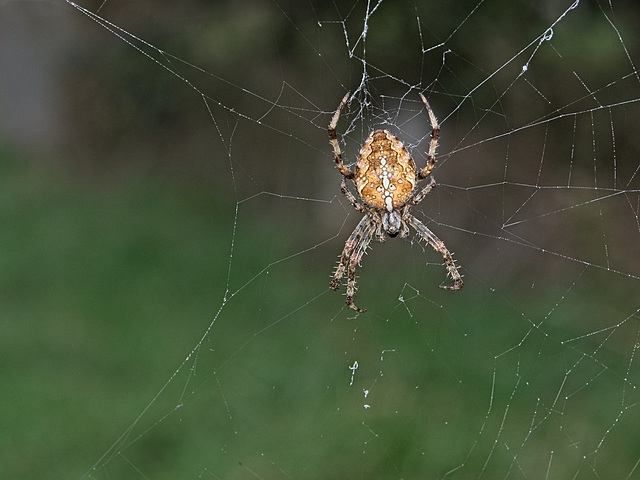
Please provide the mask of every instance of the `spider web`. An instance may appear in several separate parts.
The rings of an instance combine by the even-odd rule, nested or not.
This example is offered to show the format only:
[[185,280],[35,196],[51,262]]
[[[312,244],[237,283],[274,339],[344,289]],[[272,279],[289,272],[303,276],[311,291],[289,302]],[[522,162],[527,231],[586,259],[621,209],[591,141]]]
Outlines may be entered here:
[[[109,57],[114,50],[128,51],[121,69],[143,64],[147,77],[134,77],[136,94],[162,83],[161,103],[193,119],[169,117],[169,128],[150,116],[148,128],[169,132],[178,125],[157,162],[188,157],[205,159],[189,168],[213,193],[202,208],[210,211],[212,271],[205,289],[206,316],[186,310],[163,325],[141,318],[160,346],[159,334],[178,339],[162,357],[133,416],[115,411],[95,424],[100,436],[83,440],[83,454],[64,459],[63,468],[84,479],[166,478],[640,478],[640,445],[638,404],[640,328],[640,164],[635,130],[640,120],[640,79],[637,35],[640,11],[628,2],[512,2],[493,0],[462,2],[359,1],[329,5],[258,1],[215,5],[188,1],[179,12],[169,3],[137,5],[111,0],[98,4],[61,2],[80,26],[76,47],[86,38],[101,46],[90,54]],[[363,140],[373,128],[388,128],[403,141],[421,168],[431,133],[419,92],[428,99],[441,124],[434,190],[411,212],[446,243],[464,277],[465,287],[457,293],[437,288],[448,281],[441,256],[414,236],[372,244],[358,271],[357,304],[369,311],[358,315],[344,305],[344,286],[336,293],[327,288],[339,254],[360,216],[343,196],[325,128],[346,91],[353,92],[336,128],[347,165],[353,162]],[[148,117],[137,118],[127,127],[139,140]],[[95,396],[95,405],[128,402]],[[127,115],[125,103],[115,105],[116,116]]]

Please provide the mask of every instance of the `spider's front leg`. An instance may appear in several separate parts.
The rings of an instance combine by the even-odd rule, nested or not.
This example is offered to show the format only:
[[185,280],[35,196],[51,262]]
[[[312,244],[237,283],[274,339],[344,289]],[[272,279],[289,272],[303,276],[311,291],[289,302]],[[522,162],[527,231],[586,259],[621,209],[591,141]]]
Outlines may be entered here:
[[431,134],[431,138],[427,155],[427,165],[418,172],[418,178],[423,179],[429,176],[435,165],[436,161],[435,156],[439,138],[440,128],[437,118],[434,113],[424,95],[420,92],[420,97],[426,107],[429,118],[432,131]]
[[334,153],[334,158],[336,165],[340,172],[344,177],[352,179],[354,177],[354,173],[349,168],[344,165],[341,151],[335,130],[342,110],[346,104],[350,96],[350,92],[348,92],[343,98],[332,118],[328,127],[328,133],[331,145],[332,145]]

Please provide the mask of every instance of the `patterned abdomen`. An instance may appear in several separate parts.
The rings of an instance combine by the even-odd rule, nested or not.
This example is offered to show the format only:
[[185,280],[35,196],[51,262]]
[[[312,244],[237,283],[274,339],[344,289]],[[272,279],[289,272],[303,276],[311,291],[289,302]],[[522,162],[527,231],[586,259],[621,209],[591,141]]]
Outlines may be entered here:
[[376,208],[391,211],[402,206],[410,197],[416,185],[416,166],[409,153],[400,141],[390,132],[386,130],[375,130],[365,141],[360,151],[360,155],[356,165],[354,182],[361,197],[368,205]]

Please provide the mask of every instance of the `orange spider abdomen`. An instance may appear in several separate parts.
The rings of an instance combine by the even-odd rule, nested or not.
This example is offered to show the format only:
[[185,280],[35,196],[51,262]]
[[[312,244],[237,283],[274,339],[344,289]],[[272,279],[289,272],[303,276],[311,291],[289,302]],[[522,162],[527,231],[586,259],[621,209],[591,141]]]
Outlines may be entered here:
[[415,188],[417,179],[416,172],[416,166],[409,153],[400,141],[390,132],[386,130],[376,130],[368,136],[363,145],[355,169],[355,184],[362,200],[374,208],[391,211],[402,206],[408,200]]

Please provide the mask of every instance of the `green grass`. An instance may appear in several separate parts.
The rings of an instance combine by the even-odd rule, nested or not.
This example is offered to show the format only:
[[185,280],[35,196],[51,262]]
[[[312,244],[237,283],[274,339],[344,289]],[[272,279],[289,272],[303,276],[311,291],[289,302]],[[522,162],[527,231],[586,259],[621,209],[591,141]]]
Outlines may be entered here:
[[148,178],[122,185],[84,185],[64,178],[46,165],[31,165],[23,159],[1,161],[3,173],[0,188],[0,222],[2,226],[0,257],[1,334],[0,339],[2,402],[6,409],[0,433],[3,478],[76,478],[93,463],[136,417],[192,347],[218,305],[226,280],[231,218],[220,216],[211,221],[212,199],[205,193],[162,178]]
[[[420,264],[395,276],[384,277],[401,255],[414,256],[421,249],[384,245],[390,255],[369,255],[359,298],[371,311],[353,320],[340,295],[328,290],[327,258],[334,262],[337,241],[308,250],[272,219],[284,216],[284,209],[268,218],[242,203],[234,232],[234,206],[211,195],[208,187],[158,175],[94,186],[64,178],[51,168],[4,159],[0,193],[0,221],[3,226],[0,248],[0,384],[4,414],[0,423],[0,473],[3,478],[81,478],[97,461],[96,479],[255,478],[343,478],[438,478],[457,468],[450,478],[476,478],[483,468],[488,478],[518,478],[519,468],[531,478],[544,478],[552,450],[555,478],[593,478],[589,454],[605,434],[598,458],[598,471],[630,471],[637,458],[638,435],[631,409],[611,433],[606,433],[619,411],[630,354],[626,329],[615,342],[579,362],[582,352],[593,352],[604,341],[599,336],[587,337],[584,344],[563,346],[558,339],[577,337],[567,328],[581,328],[571,315],[588,316],[583,305],[594,292],[588,282],[580,283],[560,304],[541,330],[531,328],[530,320],[540,321],[558,301],[557,294],[531,301],[527,293],[507,292],[489,296],[470,281],[461,297],[433,289],[420,295],[401,285],[408,278],[414,286],[425,280]],[[552,406],[564,380],[571,397]],[[213,319],[213,327],[194,354],[183,364]],[[360,363],[350,386],[350,365]],[[400,290],[408,303],[396,301]],[[228,283],[228,303],[222,301]]]

